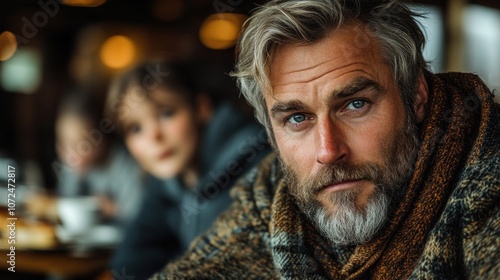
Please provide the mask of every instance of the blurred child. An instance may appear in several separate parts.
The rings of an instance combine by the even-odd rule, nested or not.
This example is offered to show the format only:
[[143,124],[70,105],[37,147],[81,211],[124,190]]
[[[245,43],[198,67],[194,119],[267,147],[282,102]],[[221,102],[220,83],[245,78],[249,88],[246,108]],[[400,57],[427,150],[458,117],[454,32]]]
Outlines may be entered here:
[[57,211],[58,201],[64,198],[87,197],[94,197],[100,211],[100,217],[103,222],[124,228],[136,215],[141,197],[142,171],[123,145],[113,142],[109,135],[113,132],[110,125],[103,122],[102,111],[103,107],[89,92],[79,89],[70,92],[64,97],[59,107],[55,122],[56,150],[59,161],[54,162],[53,166],[57,176],[57,196],[53,197],[43,196],[36,196],[27,201],[28,211],[35,215],[46,216],[61,216]]
[[70,166],[70,170],[59,177],[58,194],[64,197],[73,196],[95,196],[99,199],[103,216],[115,223],[126,225],[134,218],[140,204],[142,189],[137,187],[142,181],[142,173],[140,168],[122,144],[113,142],[111,136],[113,125],[107,125],[102,113],[103,109],[102,103],[96,101],[89,92],[81,91],[76,91],[66,97],[63,101],[56,123],[56,150],[59,157],[66,165]]
[[149,188],[139,215],[128,232],[112,263],[112,269],[118,273],[124,271],[137,279],[144,279],[160,269],[169,261],[183,253],[191,241],[210,226],[216,217],[230,205],[229,189],[244,172],[256,164],[269,151],[264,130],[255,122],[240,113],[227,103],[215,104],[211,97],[197,88],[195,78],[188,66],[184,64],[159,62],[140,65],[116,79],[108,97],[107,108],[121,129],[126,145],[133,156],[146,171],[158,179]]

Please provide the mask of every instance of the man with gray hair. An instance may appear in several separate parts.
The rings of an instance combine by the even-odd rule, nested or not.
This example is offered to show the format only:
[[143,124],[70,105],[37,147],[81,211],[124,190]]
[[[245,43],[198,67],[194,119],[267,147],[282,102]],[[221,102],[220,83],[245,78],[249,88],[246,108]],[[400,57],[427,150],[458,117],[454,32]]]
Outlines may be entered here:
[[500,145],[499,106],[493,102],[493,95],[477,76],[461,73],[431,74],[422,55],[424,37],[415,19],[418,15],[409,10],[401,1],[385,0],[372,1],[352,0],[271,1],[259,8],[247,22],[238,45],[239,57],[234,74],[242,93],[255,110],[257,119],[267,128],[275,153],[244,178],[232,192],[234,202],[230,210],[223,214],[208,232],[197,238],[183,258],[165,267],[155,278],[213,279],[497,279],[500,275]]

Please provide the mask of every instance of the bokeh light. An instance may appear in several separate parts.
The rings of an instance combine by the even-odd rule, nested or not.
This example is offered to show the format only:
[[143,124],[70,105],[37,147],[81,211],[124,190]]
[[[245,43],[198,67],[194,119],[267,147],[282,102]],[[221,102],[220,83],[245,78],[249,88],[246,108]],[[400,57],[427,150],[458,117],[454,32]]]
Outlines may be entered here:
[[41,63],[42,63],[40,55],[37,50],[24,48],[18,50],[15,56],[1,64],[0,73],[0,79],[2,87],[8,91],[29,94],[34,92],[40,84],[41,80]]
[[96,7],[100,6],[106,2],[108,1],[106,0],[60,0],[59,2],[62,4],[70,6],[92,7]]
[[103,63],[107,66],[114,69],[119,69],[124,68],[132,64],[135,58],[136,54],[136,48],[134,44],[131,39],[125,36],[120,35],[116,35],[109,38],[104,42],[100,50],[100,57]]
[[0,61],[5,61],[11,58],[15,53],[17,49],[17,40],[14,34],[8,31],[6,31],[0,34]]
[[234,46],[236,42],[243,24],[247,17],[247,15],[227,13],[217,13],[209,16],[201,25],[199,34],[201,42],[208,48],[213,49],[226,49]]

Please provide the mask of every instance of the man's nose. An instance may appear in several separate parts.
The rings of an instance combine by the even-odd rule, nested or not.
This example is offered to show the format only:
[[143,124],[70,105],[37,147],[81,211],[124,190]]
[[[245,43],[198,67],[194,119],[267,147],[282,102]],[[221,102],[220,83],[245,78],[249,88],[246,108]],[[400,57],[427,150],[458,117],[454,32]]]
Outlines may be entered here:
[[348,153],[348,149],[346,144],[343,140],[344,136],[340,128],[335,125],[331,118],[327,118],[318,121],[316,128],[315,143],[316,147],[316,162],[323,164],[332,164],[344,159]]

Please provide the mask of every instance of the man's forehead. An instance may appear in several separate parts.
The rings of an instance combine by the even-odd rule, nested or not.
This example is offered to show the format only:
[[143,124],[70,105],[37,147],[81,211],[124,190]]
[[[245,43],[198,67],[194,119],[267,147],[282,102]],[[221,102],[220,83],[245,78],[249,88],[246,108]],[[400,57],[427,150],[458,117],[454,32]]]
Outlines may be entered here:
[[365,31],[364,24],[357,23],[345,26],[331,32],[324,38],[320,41],[309,44],[296,44],[282,45],[277,48],[271,61],[269,75],[272,88],[288,80],[302,81],[307,82],[307,78],[315,78],[307,75],[312,73],[311,69],[320,74],[338,67],[339,69],[352,63],[361,63],[372,64],[381,63],[382,57],[379,46],[375,38]]

